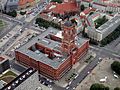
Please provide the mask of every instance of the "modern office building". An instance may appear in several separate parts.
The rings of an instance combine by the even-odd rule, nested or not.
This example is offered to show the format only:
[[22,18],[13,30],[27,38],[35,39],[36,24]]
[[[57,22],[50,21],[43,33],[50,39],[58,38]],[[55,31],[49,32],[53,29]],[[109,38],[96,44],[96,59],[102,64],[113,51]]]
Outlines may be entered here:
[[75,29],[75,25],[73,25],[70,21],[66,21],[63,25],[62,23],[62,30],[64,31],[60,31],[53,28],[50,28],[40,35],[34,38],[26,44],[15,51],[16,60],[19,62],[24,64],[25,65],[32,67],[36,69],[43,75],[48,77],[52,79],[60,79],[67,71],[71,69],[73,65],[77,62],[87,53],[89,46],[89,41],[81,38],[77,37],[77,34]]
[[0,74],[1,74],[5,71],[10,68],[9,60],[2,57],[0,57]]
[[108,3],[103,3],[93,2],[92,7],[93,7],[99,10],[104,11],[118,12],[120,12],[120,4]]

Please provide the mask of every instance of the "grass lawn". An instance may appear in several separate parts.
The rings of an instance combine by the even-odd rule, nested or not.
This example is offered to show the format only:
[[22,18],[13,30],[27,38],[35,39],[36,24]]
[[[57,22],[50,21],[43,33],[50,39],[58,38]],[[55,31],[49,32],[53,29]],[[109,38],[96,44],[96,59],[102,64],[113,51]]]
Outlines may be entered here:
[[0,79],[1,79],[7,76],[12,76],[16,77],[17,76],[14,72],[10,71],[7,72],[0,77]]
[[7,72],[0,77],[0,80],[2,80],[6,82],[7,83],[11,82],[16,76],[17,78],[17,75],[13,72],[11,71],[9,71]]
[[0,22],[0,28],[2,28],[5,24],[1,19]]
[[99,18],[96,20],[94,22],[96,26],[95,27],[96,29],[100,27],[102,25],[108,21],[109,20],[105,17],[107,16],[102,16],[104,17]]
[[3,78],[1,79],[7,83],[11,83],[10,82],[15,79],[15,77],[13,77],[10,76],[8,77]]

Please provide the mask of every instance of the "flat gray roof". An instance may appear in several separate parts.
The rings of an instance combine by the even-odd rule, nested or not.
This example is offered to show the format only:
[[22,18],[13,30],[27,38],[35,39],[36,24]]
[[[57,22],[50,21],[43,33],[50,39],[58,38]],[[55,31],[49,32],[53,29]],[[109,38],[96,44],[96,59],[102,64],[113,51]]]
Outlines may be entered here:
[[[28,48],[37,43],[39,44],[39,43],[44,46],[48,48],[52,49],[56,51],[58,51],[62,53],[60,49],[59,48],[61,44],[60,42],[54,41],[50,39],[45,38],[46,36],[50,34],[55,35],[60,31],[56,29],[55,29],[51,27],[49,28],[44,32],[40,35],[36,37],[31,40],[26,44],[16,50],[17,51],[26,55],[36,60],[48,65],[53,68],[55,69],[59,68],[60,65],[64,62],[65,62],[66,58],[68,58],[68,56],[63,55],[62,57],[58,58],[51,59],[47,57],[44,53],[40,52],[39,53],[39,54],[36,53],[28,49]],[[80,47],[85,43],[89,40],[86,40],[81,38],[77,38],[76,42],[77,42],[78,47]]]
[[5,84],[3,80],[0,80],[0,89],[4,87],[4,83]]
[[96,30],[104,32],[105,31],[111,28],[112,26],[113,28],[115,24],[116,24],[120,25],[120,16],[116,16],[114,17],[108,21],[104,24],[102,25],[97,29]]
[[7,3],[8,6],[14,5],[18,5],[19,0],[8,0]]

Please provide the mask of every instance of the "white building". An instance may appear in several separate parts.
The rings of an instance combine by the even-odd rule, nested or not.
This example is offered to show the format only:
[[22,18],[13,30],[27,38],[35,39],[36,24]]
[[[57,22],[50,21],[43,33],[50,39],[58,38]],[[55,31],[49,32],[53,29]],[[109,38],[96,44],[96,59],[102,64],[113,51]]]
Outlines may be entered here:
[[[114,0],[107,2],[102,1],[98,0],[99,1],[85,0],[76,0],[76,2],[81,4],[82,6],[82,4],[86,7],[92,6],[92,7],[102,11],[107,11],[116,12],[120,12],[120,0]],[[114,3],[115,1],[116,3]],[[117,2],[118,2],[119,3],[117,3]]]
[[94,2],[93,1],[92,7],[97,9],[101,11],[106,11],[106,9],[107,5]]
[[100,26],[100,27],[96,29],[93,27],[89,27],[88,25],[87,30],[88,37],[97,41],[100,41],[106,37],[116,29],[120,24],[120,16],[117,15],[115,16],[104,24]]
[[116,12],[120,12],[120,4],[108,3],[102,3],[98,2],[100,3],[96,2],[93,2],[92,5],[92,7],[102,11],[107,11]]

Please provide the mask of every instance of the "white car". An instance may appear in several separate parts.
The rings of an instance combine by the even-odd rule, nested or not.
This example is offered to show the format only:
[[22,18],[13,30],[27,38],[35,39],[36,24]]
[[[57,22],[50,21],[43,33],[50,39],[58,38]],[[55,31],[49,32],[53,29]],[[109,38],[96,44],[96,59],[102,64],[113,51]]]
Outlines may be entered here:
[[67,86],[66,89],[69,89],[69,86]]
[[76,79],[78,77],[78,73],[74,78]]
[[70,85],[72,82],[71,80],[68,84]]
[[73,90],[75,90],[75,87],[73,87]]
[[118,75],[114,74],[113,76],[118,79],[119,78]]
[[103,58],[99,57],[99,61],[100,60]]
[[51,86],[52,85],[48,85],[49,89]]

